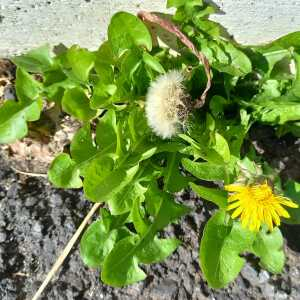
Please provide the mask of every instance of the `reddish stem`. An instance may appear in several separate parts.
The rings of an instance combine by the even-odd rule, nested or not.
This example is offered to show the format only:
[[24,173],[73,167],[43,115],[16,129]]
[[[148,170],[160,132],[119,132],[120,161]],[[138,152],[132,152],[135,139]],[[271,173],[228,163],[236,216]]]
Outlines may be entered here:
[[207,78],[207,82],[206,87],[199,99],[196,102],[194,106],[195,108],[199,108],[203,106],[208,92],[211,86],[211,77],[210,68],[208,60],[204,54],[196,49],[195,45],[191,42],[185,34],[180,31],[180,29],[171,22],[158,16],[154,14],[149,12],[142,11],[138,13],[139,18],[143,20],[148,22],[157,24],[164,29],[171,33],[175,34],[181,42],[189,48],[192,52],[202,63],[204,67]]

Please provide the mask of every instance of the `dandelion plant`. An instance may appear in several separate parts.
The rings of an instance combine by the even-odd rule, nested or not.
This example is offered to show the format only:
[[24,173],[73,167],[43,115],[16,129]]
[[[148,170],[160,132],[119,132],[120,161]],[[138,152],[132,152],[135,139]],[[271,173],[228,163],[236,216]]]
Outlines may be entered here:
[[[54,53],[48,45],[12,59],[17,66],[16,90],[17,100],[7,100],[0,108],[0,143],[11,143],[26,136],[29,124],[37,121],[49,107],[54,107],[63,114],[79,121],[81,126],[63,152],[58,154],[49,167],[48,178],[55,187],[67,189],[82,189],[87,200],[101,204],[100,214],[87,228],[81,239],[80,250],[83,261],[88,267],[100,269],[99,279],[107,285],[121,287],[143,280],[147,277],[145,265],[162,262],[179,247],[186,247],[178,238],[166,238],[161,234],[170,223],[178,222],[194,208],[177,201],[176,194],[184,190],[193,190],[199,197],[212,203],[210,217],[201,236],[199,228],[199,262],[202,274],[212,288],[223,288],[235,279],[243,267],[249,253],[255,255],[263,268],[273,273],[280,273],[284,265],[283,239],[278,225],[287,219],[293,223],[300,223],[299,198],[285,188],[287,185],[256,150],[248,134],[251,127],[258,123],[272,125],[278,135],[290,134],[299,137],[300,127],[300,32],[292,33],[267,45],[247,47],[236,43],[223,33],[221,26],[208,18],[216,9],[200,1],[168,1],[167,5],[177,8],[172,17],[142,11],[136,16],[126,12],[118,12],[112,17],[108,30],[107,40],[94,52],[75,45]],[[172,39],[163,43],[165,34]],[[295,65],[293,71],[285,66]]]

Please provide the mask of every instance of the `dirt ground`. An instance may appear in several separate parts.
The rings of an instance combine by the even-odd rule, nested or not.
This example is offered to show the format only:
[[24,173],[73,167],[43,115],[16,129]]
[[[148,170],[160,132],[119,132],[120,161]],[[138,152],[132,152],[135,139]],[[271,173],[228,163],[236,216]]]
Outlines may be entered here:
[[[250,262],[246,264],[239,277],[227,289],[213,290],[207,286],[198,265],[198,244],[205,222],[209,217],[213,207],[197,198],[193,193],[187,191],[177,196],[179,200],[195,209],[178,224],[168,226],[165,236],[175,236],[183,242],[177,251],[163,263],[150,266],[146,268],[148,276],[146,280],[137,284],[121,289],[106,287],[100,282],[98,271],[86,268],[81,261],[77,244],[51,284],[47,288],[42,299],[68,300],[115,299],[253,299],[281,300],[286,299],[300,299],[300,226],[291,226],[283,225],[287,260],[283,275],[272,275],[259,268],[257,260],[253,257],[249,257]],[[54,189],[45,178],[25,176],[17,173],[10,168],[10,162],[0,156],[0,300],[19,300],[30,299],[64,247],[92,205],[83,197],[82,191]],[[257,148],[262,151],[271,164],[281,170],[283,177],[300,180],[300,158],[299,151],[300,141],[288,136],[281,139],[276,138],[271,128],[259,126],[252,130],[251,136]]]

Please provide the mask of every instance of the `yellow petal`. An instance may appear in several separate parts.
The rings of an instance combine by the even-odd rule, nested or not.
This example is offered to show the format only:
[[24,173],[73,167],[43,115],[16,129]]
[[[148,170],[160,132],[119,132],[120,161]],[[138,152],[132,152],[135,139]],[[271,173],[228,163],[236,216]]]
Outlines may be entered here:
[[257,210],[258,217],[261,221],[262,220],[264,219],[263,212],[263,207],[261,206],[259,206]]
[[226,191],[233,192],[241,192],[245,190],[246,188],[246,187],[242,185],[231,184],[229,185],[225,185],[224,187]]
[[259,231],[259,230],[261,226],[261,221],[259,220],[257,220],[257,222],[256,226],[255,231]]
[[253,219],[250,221],[249,228],[251,231],[255,231],[255,230],[257,226],[257,220],[255,219]]
[[297,208],[299,207],[298,204],[295,203],[289,199],[284,197],[278,196],[275,198],[282,204],[289,207],[293,208]]
[[248,227],[247,226],[249,222],[249,213],[244,211],[241,217],[242,226],[244,227]]
[[290,216],[286,209],[285,209],[279,204],[275,206],[275,209],[279,216],[286,217],[284,218],[289,218]]
[[240,199],[240,195],[238,192],[237,194],[233,194],[228,197],[228,202],[232,202]]
[[231,210],[237,207],[241,206],[241,202],[240,201],[236,201],[236,202],[230,204],[227,208],[227,210]]
[[233,219],[238,217],[243,211],[243,207],[239,206],[241,207],[239,207],[233,212],[231,216]]
[[273,224],[271,214],[270,215],[269,211],[265,211],[264,214],[264,218],[265,222],[269,228],[270,231],[274,230],[273,229]]
[[271,209],[270,212],[274,221],[274,224],[275,222],[276,226],[279,226],[280,224],[280,219],[278,215],[275,210],[276,209]]

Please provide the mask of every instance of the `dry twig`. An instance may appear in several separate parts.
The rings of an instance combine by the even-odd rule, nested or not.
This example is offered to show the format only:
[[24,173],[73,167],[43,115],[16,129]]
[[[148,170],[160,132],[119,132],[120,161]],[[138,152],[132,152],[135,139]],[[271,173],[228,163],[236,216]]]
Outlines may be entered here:
[[14,166],[10,166],[10,167],[15,173],[19,173],[19,174],[28,176],[33,177],[42,177],[47,178],[47,174],[43,173],[38,173],[28,172],[22,171],[13,167]]
[[75,233],[72,237],[55,263],[52,268],[47,275],[41,286],[33,297],[32,300],[36,300],[40,297],[44,290],[64,261],[68,255],[74,245],[81,234],[86,225],[98,208],[104,204],[100,203],[95,203],[89,212],[80,225]]

